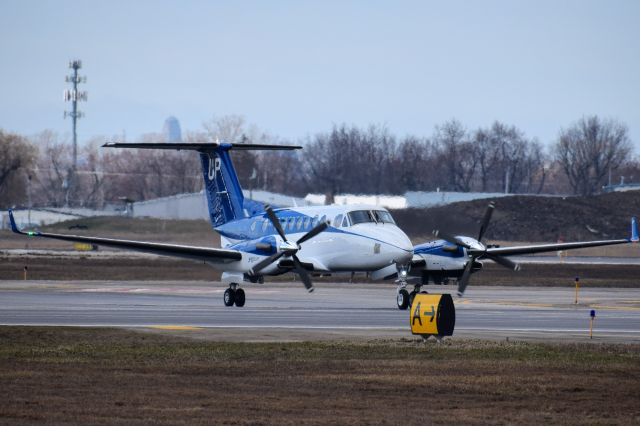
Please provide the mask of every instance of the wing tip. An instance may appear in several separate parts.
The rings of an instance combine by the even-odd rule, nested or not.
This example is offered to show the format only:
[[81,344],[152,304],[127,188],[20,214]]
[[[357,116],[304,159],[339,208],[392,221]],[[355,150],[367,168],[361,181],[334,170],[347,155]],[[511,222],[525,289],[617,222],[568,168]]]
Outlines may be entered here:
[[21,234],[20,233],[22,232],[18,229],[13,213],[13,210],[9,208],[8,213],[9,216],[12,232]]

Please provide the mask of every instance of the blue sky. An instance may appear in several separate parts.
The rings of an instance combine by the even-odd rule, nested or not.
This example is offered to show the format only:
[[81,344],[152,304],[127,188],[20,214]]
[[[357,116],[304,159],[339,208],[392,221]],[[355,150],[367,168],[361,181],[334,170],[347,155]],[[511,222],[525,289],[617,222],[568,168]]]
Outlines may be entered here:
[[544,143],[554,142],[559,130],[585,115],[596,114],[625,121],[634,142],[640,140],[640,1],[235,1],[40,1],[0,0],[0,128],[28,135],[47,129],[69,134],[70,120],[63,120],[65,76],[69,59],[82,58],[90,100],[81,107],[87,116],[79,122],[79,141],[98,136],[126,135],[130,142],[146,132],[159,132],[166,117],[175,115],[185,130],[201,130],[203,122],[214,115],[241,114],[261,129],[292,140],[330,129],[333,123],[386,124],[394,134],[431,135],[434,125],[455,117],[470,128],[490,125],[495,119],[514,125]]

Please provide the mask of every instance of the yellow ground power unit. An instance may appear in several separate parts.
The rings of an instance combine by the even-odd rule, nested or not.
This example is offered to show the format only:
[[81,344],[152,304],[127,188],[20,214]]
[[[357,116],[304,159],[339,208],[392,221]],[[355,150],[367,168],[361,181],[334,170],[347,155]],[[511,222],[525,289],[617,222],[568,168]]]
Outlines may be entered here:
[[437,337],[450,336],[453,334],[455,323],[455,308],[451,294],[432,294],[420,293],[415,296],[410,309],[410,318],[411,330],[413,334],[425,336],[427,337],[432,335]]

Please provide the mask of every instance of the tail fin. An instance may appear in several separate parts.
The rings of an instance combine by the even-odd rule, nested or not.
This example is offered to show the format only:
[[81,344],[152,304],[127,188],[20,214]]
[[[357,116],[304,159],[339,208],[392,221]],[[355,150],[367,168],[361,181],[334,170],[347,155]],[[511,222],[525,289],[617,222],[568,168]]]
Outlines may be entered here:
[[244,211],[244,196],[233,165],[231,161],[227,147],[221,146],[212,151],[200,153],[204,178],[205,188],[211,224],[215,227],[219,226],[231,221],[239,219],[245,216]]
[[301,149],[301,146],[254,144],[208,143],[107,143],[102,147],[153,149],[189,150],[200,152],[201,161],[210,218],[213,228],[220,226],[228,222],[245,217],[244,196],[234,167],[229,154],[229,150],[288,150]]
[[630,242],[636,243],[640,241],[638,230],[637,220],[636,217],[632,217],[631,221],[632,233]]

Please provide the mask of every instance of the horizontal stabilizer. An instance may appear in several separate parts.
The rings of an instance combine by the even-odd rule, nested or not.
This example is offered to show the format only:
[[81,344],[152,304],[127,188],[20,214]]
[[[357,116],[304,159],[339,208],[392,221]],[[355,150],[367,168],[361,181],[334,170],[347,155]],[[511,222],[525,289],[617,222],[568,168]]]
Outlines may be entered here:
[[183,150],[189,150],[201,152],[209,152],[214,151],[219,148],[231,150],[292,150],[301,149],[303,146],[291,145],[261,144],[239,143],[214,142],[202,143],[128,143],[108,142],[101,147],[114,148],[125,148],[148,149]]

